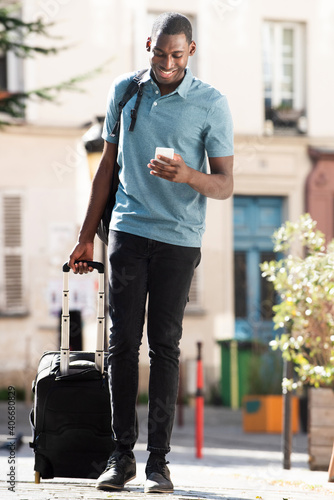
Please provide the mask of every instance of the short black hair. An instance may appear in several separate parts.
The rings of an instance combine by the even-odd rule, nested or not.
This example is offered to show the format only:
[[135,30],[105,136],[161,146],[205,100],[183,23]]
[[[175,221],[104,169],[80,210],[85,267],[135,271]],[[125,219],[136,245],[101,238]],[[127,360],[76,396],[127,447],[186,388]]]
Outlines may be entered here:
[[157,17],[153,25],[151,37],[152,39],[156,36],[163,34],[169,35],[184,34],[189,45],[192,41],[192,26],[188,18],[181,14],[174,12],[165,12]]

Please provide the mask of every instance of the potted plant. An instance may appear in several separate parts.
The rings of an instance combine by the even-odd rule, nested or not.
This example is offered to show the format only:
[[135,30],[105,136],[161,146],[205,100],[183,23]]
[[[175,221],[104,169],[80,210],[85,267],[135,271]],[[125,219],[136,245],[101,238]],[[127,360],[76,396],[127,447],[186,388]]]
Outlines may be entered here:
[[303,112],[302,110],[298,110],[293,108],[291,104],[286,104],[282,103],[281,105],[274,109],[274,112],[277,118],[282,122],[292,122],[296,123],[298,119],[299,119]]
[[309,389],[309,452],[311,469],[323,470],[328,469],[334,437],[334,395],[333,391],[334,381],[334,240],[326,245],[325,235],[316,228],[316,222],[307,214],[303,214],[297,222],[286,222],[273,234],[274,250],[285,255],[281,260],[261,263],[262,275],[272,282],[279,299],[278,304],[273,306],[275,329],[284,329],[284,333],[270,343],[273,350],[280,349],[284,358],[293,362],[295,377],[291,379],[283,379],[283,390],[292,390],[306,385]]
[[[243,420],[243,428],[244,432],[282,433],[283,427],[283,409],[282,386],[282,357],[276,352],[266,350],[259,354],[250,358],[248,374],[248,392],[243,398],[242,412]],[[293,397],[292,404],[292,430],[295,434],[299,429],[299,413],[298,398]]]

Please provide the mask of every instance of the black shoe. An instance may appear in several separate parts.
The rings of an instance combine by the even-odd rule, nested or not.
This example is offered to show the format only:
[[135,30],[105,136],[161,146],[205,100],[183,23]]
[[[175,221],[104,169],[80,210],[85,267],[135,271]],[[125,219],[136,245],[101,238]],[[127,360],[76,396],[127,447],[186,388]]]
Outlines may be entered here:
[[167,463],[164,457],[158,457],[160,458],[152,459],[150,458],[147,463],[145,471],[146,475],[146,479],[144,491],[146,493],[173,493],[174,489],[173,484],[170,478],[170,472],[167,466],[168,462]]
[[97,480],[96,489],[103,490],[122,489],[125,484],[136,477],[136,461],[132,453],[132,457],[126,454],[122,454],[118,452],[114,452],[109,459],[105,470],[100,476]]

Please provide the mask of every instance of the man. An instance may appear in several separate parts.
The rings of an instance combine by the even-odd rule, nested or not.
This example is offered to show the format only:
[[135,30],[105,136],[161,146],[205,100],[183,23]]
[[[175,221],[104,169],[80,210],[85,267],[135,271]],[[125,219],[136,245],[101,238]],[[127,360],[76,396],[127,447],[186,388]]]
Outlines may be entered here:
[[[136,439],[136,423],[135,408],[138,386],[138,359],[145,314],[145,306],[147,297],[147,332],[150,361],[148,439],[145,492],[174,492],[165,456],[169,452],[178,386],[179,360],[183,315],[194,270],[200,260],[201,237],[204,231],[206,203],[207,197],[223,200],[231,196],[233,188],[233,140],[232,123],[226,98],[215,89],[195,78],[187,66],[188,58],[193,56],[196,50],[190,22],[185,16],[175,13],[165,13],[157,18],[146,44],[151,68],[143,77],[143,94],[134,131],[128,131],[136,96],[123,108],[120,132],[115,138],[110,135],[117,120],[118,104],[134,74],[124,75],[115,81],[110,90],[103,134],[105,145],[98,171],[93,181],[90,202],[77,244],[70,257],[69,264],[75,273],[89,272],[87,264],[75,263],[76,260],[92,260],[94,236],[107,198],[118,144],[118,162],[120,166],[120,183],[110,225],[109,239],[111,331],[109,349],[109,366],[113,432],[116,448],[97,484],[98,489],[120,489],[137,474],[133,449]],[[175,152],[173,159],[161,156],[153,160],[156,146],[174,148]],[[211,173],[206,173],[206,152]]]

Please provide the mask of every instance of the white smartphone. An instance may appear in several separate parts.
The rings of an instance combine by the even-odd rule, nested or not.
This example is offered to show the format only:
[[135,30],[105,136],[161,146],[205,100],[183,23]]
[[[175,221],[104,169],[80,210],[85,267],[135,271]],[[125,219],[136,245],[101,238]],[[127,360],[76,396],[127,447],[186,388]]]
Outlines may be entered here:
[[158,160],[157,156],[160,155],[164,156],[168,158],[173,159],[174,155],[174,149],[172,148],[156,147],[155,154],[155,159],[156,159],[163,164],[167,164],[168,163],[161,161],[163,160]]

